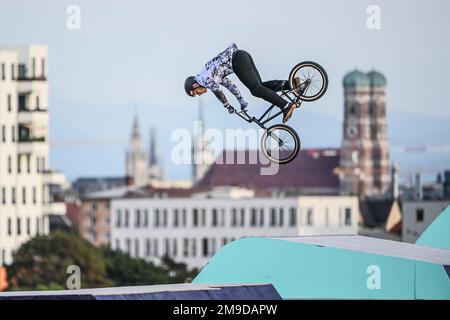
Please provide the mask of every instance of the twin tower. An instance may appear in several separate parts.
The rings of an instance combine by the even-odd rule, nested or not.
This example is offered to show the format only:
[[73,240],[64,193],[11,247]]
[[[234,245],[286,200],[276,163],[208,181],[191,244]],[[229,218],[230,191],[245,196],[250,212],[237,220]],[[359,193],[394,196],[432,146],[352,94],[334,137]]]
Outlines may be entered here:
[[364,73],[357,70],[347,74],[343,79],[344,93],[344,112],[343,135],[340,160],[341,173],[340,178],[342,193],[374,197],[386,195],[389,191],[390,185],[389,158],[389,148],[387,136],[386,105],[386,79],[381,73],[374,71]]

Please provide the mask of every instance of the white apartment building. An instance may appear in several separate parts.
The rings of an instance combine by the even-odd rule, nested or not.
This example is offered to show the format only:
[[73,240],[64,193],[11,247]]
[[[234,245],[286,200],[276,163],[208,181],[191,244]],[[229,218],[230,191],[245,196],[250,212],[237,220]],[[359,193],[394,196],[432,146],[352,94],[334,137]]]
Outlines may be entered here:
[[304,196],[285,198],[277,198],[256,196],[252,190],[228,187],[218,187],[209,192],[198,193],[183,197],[173,197],[169,194],[163,193],[146,196],[128,197],[113,199],[111,203],[111,248],[124,251],[135,257],[158,263],[160,258],[167,253],[174,261],[186,263],[190,267],[203,267],[215,252],[228,243],[241,237],[260,236],[264,237],[333,234],[356,234],[358,230],[359,206],[357,197],[349,196]]
[[11,264],[13,251],[18,249],[21,244],[37,234],[45,234],[49,231],[48,214],[65,214],[66,209],[64,202],[55,202],[50,193],[52,186],[65,183],[64,174],[50,171],[48,167],[49,146],[48,141],[48,84],[47,80],[48,70],[47,47],[38,45],[29,46],[0,48],[0,265]]
[[450,200],[431,200],[427,201],[421,200],[416,201],[409,201],[403,202],[402,238],[404,242],[414,243],[425,230],[446,207],[450,205]]

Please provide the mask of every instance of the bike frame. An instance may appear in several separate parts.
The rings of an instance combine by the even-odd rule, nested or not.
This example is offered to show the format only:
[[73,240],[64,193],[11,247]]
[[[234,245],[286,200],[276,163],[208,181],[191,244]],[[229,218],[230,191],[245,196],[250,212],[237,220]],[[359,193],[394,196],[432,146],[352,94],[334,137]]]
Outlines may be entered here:
[[[284,109],[279,111],[275,115],[270,116],[266,116],[271,112],[275,106],[273,103],[262,115],[258,118],[251,116],[244,110],[238,112],[233,108],[232,113],[236,113],[239,117],[246,121],[246,122],[251,123],[255,122],[258,126],[267,131],[268,128],[264,125],[269,122],[278,116],[283,113]],[[303,101],[296,95],[292,92],[298,87],[288,90],[281,90],[282,94],[280,96],[288,99],[291,103],[295,103],[299,109]],[[305,81],[305,87],[301,91],[301,96],[306,91],[310,84],[310,80]],[[268,118],[264,119],[266,117]]]

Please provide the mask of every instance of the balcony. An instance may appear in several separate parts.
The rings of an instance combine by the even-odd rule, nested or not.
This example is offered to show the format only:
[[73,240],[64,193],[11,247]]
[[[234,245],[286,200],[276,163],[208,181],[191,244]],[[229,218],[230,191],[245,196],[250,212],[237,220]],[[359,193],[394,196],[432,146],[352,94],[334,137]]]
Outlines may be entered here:
[[46,141],[45,137],[37,137],[23,136],[19,136],[18,151],[19,154],[31,154],[36,152],[44,147],[47,147]]
[[55,185],[65,187],[69,184],[63,172],[47,170],[43,172],[43,183],[49,185]]
[[31,110],[23,108],[19,108],[18,117],[18,122],[21,124],[41,124],[45,126],[47,125],[48,121],[48,111],[43,109],[36,108]]
[[52,202],[50,203],[44,204],[43,207],[44,213],[48,215],[65,215],[66,213],[67,208],[65,202]]

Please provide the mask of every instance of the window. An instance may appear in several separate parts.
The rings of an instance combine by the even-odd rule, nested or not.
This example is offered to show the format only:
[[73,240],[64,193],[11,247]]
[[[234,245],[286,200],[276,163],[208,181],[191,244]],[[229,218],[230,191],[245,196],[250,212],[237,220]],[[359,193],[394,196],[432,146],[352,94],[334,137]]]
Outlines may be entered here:
[[141,210],[137,209],[135,211],[135,227],[139,227],[141,226],[141,222],[140,211]]
[[284,210],[285,209],[281,208],[279,210],[279,219],[278,223],[280,227],[283,226],[284,222]]
[[129,225],[129,211],[127,210],[125,210],[125,216],[124,227],[126,227],[126,229]]
[[218,223],[218,214],[217,209],[213,208],[215,209],[212,209],[212,225],[213,227],[217,227]]
[[416,211],[416,222],[423,222],[424,220],[424,209],[422,208],[417,208]]
[[26,188],[24,187],[22,187],[22,204],[24,204],[25,206],[26,202]]
[[139,239],[135,239],[134,248],[134,255],[136,258],[139,257]]
[[26,155],[27,163],[27,173],[31,173],[31,155],[29,154]]
[[27,110],[26,103],[26,96],[24,95],[19,95],[18,98],[18,107],[19,111],[23,111]]
[[36,187],[33,187],[32,191],[33,203],[34,204],[38,203],[37,202],[37,192]]
[[250,226],[254,227],[255,225],[256,227],[257,213],[257,212],[255,208],[252,208],[251,211]]
[[2,204],[6,204],[6,187],[2,187]]
[[164,209],[163,212],[163,226],[166,227],[167,227],[168,223],[168,213],[167,209]]
[[38,218],[36,218],[36,234],[39,235],[40,233],[40,219]]
[[19,79],[22,78],[22,79],[26,77],[26,68],[25,64],[19,64],[18,67],[18,75]]
[[351,226],[352,222],[351,208],[345,208],[345,218],[344,222],[345,226]]
[[148,218],[149,220],[148,214],[148,210],[146,209],[144,209],[144,227],[148,227],[148,220],[149,222]]
[[184,238],[183,241],[183,256],[186,257],[188,256],[189,244],[189,242],[187,238]]
[[7,223],[7,230],[8,236],[11,236],[12,234],[12,222],[11,218],[8,218]]
[[160,223],[160,213],[159,209],[155,209],[154,214],[154,225],[155,227],[159,227]]
[[35,78],[36,74],[36,59],[34,56],[32,59],[32,77]]
[[164,256],[169,256],[170,252],[170,245],[169,240],[170,239],[166,238],[164,240]]
[[172,239],[172,257],[176,257],[177,255],[177,249],[178,251],[177,244],[177,239],[173,238],[175,239]]
[[120,250],[120,240],[119,239],[115,239],[115,248],[116,250]]
[[17,235],[19,235],[20,237],[21,233],[21,218],[17,218]]
[[6,142],[6,128],[4,124],[2,127],[2,142]]
[[96,211],[97,209],[97,203],[96,202],[92,202],[91,207],[92,211]]
[[202,214],[202,226],[205,227],[206,225],[206,209],[203,209],[201,210]]
[[8,112],[11,112],[12,110],[12,101],[11,94],[8,94],[7,99],[7,106]]
[[291,207],[289,213],[289,226],[293,227],[297,225],[297,211],[295,207]]
[[196,227],[198,226],[198,209],[194,208],[193,211],[193,226]]
[[148,257],[151,255],[151,241],[148,237],[146,240],[145,252],[145,256]]
[[122,217],[121,210],[118,209],[116,212],[116,227],[119,228],[121,227],[122,223]]
[[31,220],[28,216],[27,218],[26,221],[26,229],[27,235],[30,235],[31,233]]
[[6,77],[5,72],[5,65],[6,64],[2,63],[2,72],[1,70],[2,74],[2,80],[5,80]]
[[313,224],[313,210],[312,208],[308,208],[307,211],[307,224],[308,226],[312,226]]
[[196,257],[197,255],[197,240],[194,238],[191,239],[192,251],[192,257]]
[[328,206],[325,210],[325,226],[328,227],[329,225],[329,210]]
[[240,213],[241,213],[240,218],[240,225],[242,228],[245,224],[245,209],[243,208],[241,208]]
[[178,209],[174,209],[173,212],[173,225],[174,227],[178,227],[179,223],[179,214]]
[[12,161],[11,156],[8,156],[8,173],[12,173]]
[[40,161],[39,157],[36,157],[36,172],[39,173],[40,171]]
[[237,224],[237,210],[238,209],[234,208],[232,209],[232,213],[231,226],[235,227]]
[[127,253],[129,254],[131,250],[131,240],[127,238],[125,241],[125,248]]
[[41,77],[44,78],[45,76],[45,58],[42,58],[41,61]]
[[275,226],[276,224],[276,210],[275,208],[271,208],[270,222],[270,226]]
[[13,186],[11,190],[12,204],[16,204],[16,188],[14,187]]
[[15,142],[16,140],[16,136],[15,132],[16,132],[15,126],[12,126],[11,129],[12,134],[11,136],[12,142]]
[[153,244],[153,246],[154,256],[157,257],[159,256],[159,244],[158,239],[154,239]]
[[11,64],[11,80],[15,80],[15,65],[13,64]]
[[207,257],[209,252],[208,243],[208,238],[203,238],[202,241],[202,253],[203,257]]
[[225,225],[225,210],[223,207],[221,210],[221,226],[224,227]]
[[211,250],[210,248],[211,255],[215,254],[216,250],[216,240],[217,239],[213,238],[211,240]]
[[186,227],[187,225],[187,210],[185,209],[182,210],[183,216],[183,226]]
[[40,109],[40,100],[39,96],[36,96],[36,107],[35,105],[36,109]]

